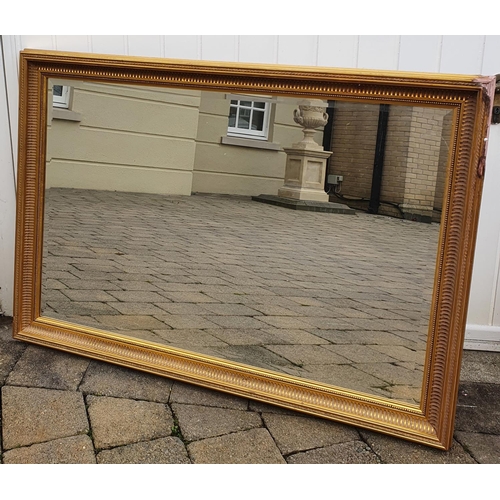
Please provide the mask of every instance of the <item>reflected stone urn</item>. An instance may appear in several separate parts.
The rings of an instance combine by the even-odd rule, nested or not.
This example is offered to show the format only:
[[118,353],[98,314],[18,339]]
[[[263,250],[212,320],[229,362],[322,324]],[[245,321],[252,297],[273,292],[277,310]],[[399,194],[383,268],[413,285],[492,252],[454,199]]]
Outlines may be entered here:
[[328,121],[328,116],[325,111],[326,105],[323,101],[316,99],[312,99],[308,100],[300,101],[298,108],[294,110],[293,118],[295,122],[303,127],[303,132],[304,136],[302,141],[293,145],[293,148],[306,149],[316,149],[323,150],[323,147],[317,144],[313,137],[317,128],[324,127]]
[[297,124],[303,127],[303,138],[300,142],[292,144],[291,148],[283,148],[287,156],[286,163],[284,184],[278,191],[278,196],[284,198],[322,202],[328,202],[329,198],[324,189],[327,160],[333,152],[327,151],[313,139],[317,128],[324,127],[329,120],[326,111],[327,103],[318,99],[310,99],[299,102],[298,109],[294,109],[293,119]]

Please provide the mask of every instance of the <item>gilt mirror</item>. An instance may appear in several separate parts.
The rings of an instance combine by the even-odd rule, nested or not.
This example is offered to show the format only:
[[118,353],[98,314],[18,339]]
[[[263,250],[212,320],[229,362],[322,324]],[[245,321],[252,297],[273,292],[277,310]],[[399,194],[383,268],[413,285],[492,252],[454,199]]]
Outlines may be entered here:
[[16,338],[243,396],[445,449],[451,443],[486,144],[495,78],[192,62],[26,50],[21,53],[19,170],[14,334]]

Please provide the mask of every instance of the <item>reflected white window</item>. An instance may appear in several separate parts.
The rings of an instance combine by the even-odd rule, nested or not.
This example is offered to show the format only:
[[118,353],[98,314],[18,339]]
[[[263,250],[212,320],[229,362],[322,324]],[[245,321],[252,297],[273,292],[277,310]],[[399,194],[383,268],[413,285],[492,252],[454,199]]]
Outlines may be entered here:
[[69,108],[70,92],[70,87],[61,85],[53,85],[53,107],[64,108]]
[[238,100],[234,99],[230,101],[230,106],[228,130],[228,136],[231,136],[264,140],[268,140],[269,126],[269,117],[271,105],[269,102],[248,100]]

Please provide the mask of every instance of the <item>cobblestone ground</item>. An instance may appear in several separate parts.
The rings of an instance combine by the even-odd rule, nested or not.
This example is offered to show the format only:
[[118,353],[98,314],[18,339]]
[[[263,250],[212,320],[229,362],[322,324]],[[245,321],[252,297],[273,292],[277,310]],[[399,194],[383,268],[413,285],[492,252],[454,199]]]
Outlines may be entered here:
[[13,340],[10,320],[0,318],[0,402],[1,420],[0,461],[5,464],[191,464],[213,463],[300,464],[454,463],[500,463],[500,365],[498,353],[465,352],[454,441],[450,451],[444,452],[379,434],[198,387]]
[[114,332],[369,393],[415,403],[419,401],[439,226],[364,214],[344,215],[292,211],[238,197],[206,195],[183,197],[61,189],[49,189],[46,204],[42,306],[43,314]]

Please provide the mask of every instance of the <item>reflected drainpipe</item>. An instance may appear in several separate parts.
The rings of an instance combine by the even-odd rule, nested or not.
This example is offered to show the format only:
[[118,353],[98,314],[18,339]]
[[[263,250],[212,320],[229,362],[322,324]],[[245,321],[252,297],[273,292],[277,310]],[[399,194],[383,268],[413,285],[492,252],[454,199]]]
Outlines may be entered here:
[[[323,141],[322,145],[325,151],[332,151],[331,146],[332,148],[333,139],[334,109],[335,101],[328,100],[328,107],[326,108],[326,112],[328,116],[328,121],[324,128],[323,135]],[[329,186],[327,181],[330,170],[330,163],[332,159],[332,156],[330,156],[327,161],[325,180],[324,188],[327,193],[329,192]]]
[[389,104],[381,104],[379,110],[379,116],[377,134],[372,182],[370,200],[368,209],[368,213],[377,214],[379,209],[384,161],[385,149],[389,115]]

